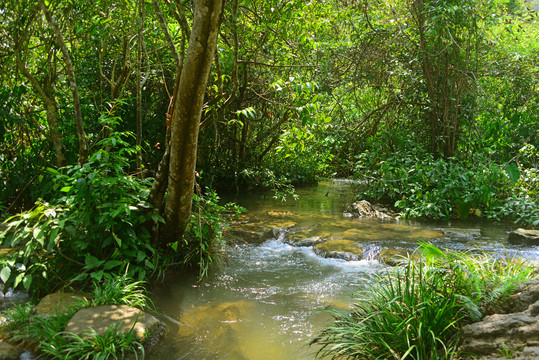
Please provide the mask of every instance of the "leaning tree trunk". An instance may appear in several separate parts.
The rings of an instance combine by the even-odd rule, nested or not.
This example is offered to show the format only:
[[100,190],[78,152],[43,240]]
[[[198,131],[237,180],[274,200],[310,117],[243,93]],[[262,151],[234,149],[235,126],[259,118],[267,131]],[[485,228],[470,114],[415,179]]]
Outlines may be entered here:
[[199,130],[202,109],[207,82],[216,49],[223,0],[200,0],[195,2],[194,18],[187,52],[175,91],[174,108],[170,121],[171,134],[170,139],[170,156],[168,170],[168,181],[164,203],[163,216],[165,224],[161,227],[157,246],[163,246],[168,243],[176,241],[182,236],[189,222],[195,181],[195,171]]

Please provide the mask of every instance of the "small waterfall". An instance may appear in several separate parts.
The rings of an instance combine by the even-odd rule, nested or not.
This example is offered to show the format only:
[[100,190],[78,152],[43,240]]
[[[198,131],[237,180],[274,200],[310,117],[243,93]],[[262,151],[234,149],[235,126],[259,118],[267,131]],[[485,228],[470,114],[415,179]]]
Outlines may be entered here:
[[363,249],[363,252],[364,260],[372,261],[377,260],[378,255],[382,252],[382,247],[377,245],[371,244],[373,245],[365,245]]

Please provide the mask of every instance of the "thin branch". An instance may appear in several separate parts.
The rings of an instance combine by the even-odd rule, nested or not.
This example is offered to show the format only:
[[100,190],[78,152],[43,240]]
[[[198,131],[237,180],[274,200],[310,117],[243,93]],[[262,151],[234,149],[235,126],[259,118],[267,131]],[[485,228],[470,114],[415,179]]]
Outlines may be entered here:
[[313,68],[316,66],[312,65],[291,65],[271,64],[256,61],[242,60],[238,60],[239,65],[240,64],[248,64],[262,66],[280,68]]

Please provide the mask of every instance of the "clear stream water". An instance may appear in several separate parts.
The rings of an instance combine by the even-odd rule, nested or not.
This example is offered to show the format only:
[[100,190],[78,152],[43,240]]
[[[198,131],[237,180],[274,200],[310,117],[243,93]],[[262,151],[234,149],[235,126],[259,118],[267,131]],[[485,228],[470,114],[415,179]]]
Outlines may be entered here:
[[[298,189],[299,200],[282,202],[261,194],[241,196],[232,200],[248,209],[244,219],[245,226],[255,225],[261,228],[275,228],[274,236],[259,244],[230,245],[224,251],[224,263],[200,284],[185,274],[169,280],[154,290],[153,299],[167,326],[166,338],[146,358],[150,360],[174,359],[207,360],[219,359],[242,360],[302,360],[313,359],[317,348],[309,345],[310,340],[332,318],[325,308],[344,308],[354,301],[353,293],[369,289],[377,274],[387,268],[376,260],[376,254],[385,248],[415,249],[419,239],[427,240],[441,247],[460,250],[477,248],[502,255],[522,256],[535,262],[539,259],[539,249],[513,246],[507,242],[508,233],[516,227],[483,220],[431,222],[386,221],[346,218],[342,213],[355,198],[351,182],[344,180],[331,180],[312,187]],[[316,236],[329,239],[344,239],[357,241],[363,246],[365,260],[349,261],[321,257],[315,254],[312,247],[292,246],[290,239],[310,238]]]

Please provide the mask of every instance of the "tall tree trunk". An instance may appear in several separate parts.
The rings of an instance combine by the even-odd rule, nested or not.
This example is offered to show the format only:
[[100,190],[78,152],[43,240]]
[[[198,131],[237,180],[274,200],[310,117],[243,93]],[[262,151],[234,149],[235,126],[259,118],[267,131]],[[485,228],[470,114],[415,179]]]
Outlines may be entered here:
[[163,212],[165,223],[160,232],[158,247],[179,240],[188,225],[191,213],[194,186],[198,136],[202,109],[209,74],[216,49],[220,20],[223,4],[223,0],[197,0],[195,4],[194,19],[185,62],[179,75],[179,83],[175,89],[174,108],[170,121],[171,132],[168,183]]
[[81,165],[86,162],[88,157],[89,151],[83,124],[81,108],[80,103],[80,99],[72,63],[69,54],[69,52],[65,43],[61,32],[58,26],[54,21],[51,14],[48,9],[43,0],[39,0],[39,3],[49,25],[53,30],[57,41],[61,50],[67,73],[73,98],[73,102],[74,106],[77,134],[79,142],[79,157],[78,161]]

